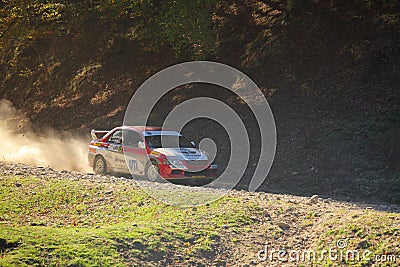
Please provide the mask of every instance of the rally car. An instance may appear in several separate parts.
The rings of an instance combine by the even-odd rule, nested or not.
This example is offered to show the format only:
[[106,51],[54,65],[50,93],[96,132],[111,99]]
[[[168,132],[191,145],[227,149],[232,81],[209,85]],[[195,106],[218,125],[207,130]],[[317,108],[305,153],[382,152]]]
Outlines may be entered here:
[[92,140],[89,146],[88,157],[89,163],[93,170],[97,174],[117,173],[130,174],[145,177],[151,181],[159,181],[161,177],[167,180],[179,180],[181,179],[200,180],[209,182],[217,177],[217,172],[218,166],[210,161],[205,153],[196,148],[194,142],[190,142],[179,132],[161,128],[162,127],[125,126],[115,128],[110,131],[91,130]]

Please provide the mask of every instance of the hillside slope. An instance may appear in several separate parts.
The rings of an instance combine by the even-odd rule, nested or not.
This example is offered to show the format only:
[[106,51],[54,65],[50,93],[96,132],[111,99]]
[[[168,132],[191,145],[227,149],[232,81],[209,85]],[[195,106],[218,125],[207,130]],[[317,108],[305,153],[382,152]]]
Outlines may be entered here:
[[[150,24],[143,25],[141,21],[152,22],[153,12],[136,14],[133,6],[115,5],[80,5],[65,1],[66,5],[51,5],[40,8],[50,14],[48,20],[33,23],[16,17],[6,21],[10,28],[3,31],[1,37],[2,50],[0,69],[0,97],[8,99],[39,127],[51,127],[57,130],[75,131],[86,134],[90,128],[110,128],[121,123],[128,101],[140,84],[157,71],[174,64],[195,59],[206,59],[229,64],[248,74],[259,86],[268,98],[277,123],[278,143],[276,158],[268,180],[260,189],[306,195],[315,194],[356,198],[372,198],[399,203],[399,169],[400,149],[398,140],[400,136],[399,78],[400,62],[400,4],[396,1],[269,1],[205,1],[204,7],[194,14],[202,23],[192,25],[185,12],[193,7],[177,6],[175,11],[160,9],[161,22],[177,14],[187,27],[172,24],[168,31],[158,30]],[[192,96],[205,95],[228,100],[250,127],[255,124],[248,109],[224,90],[202,85],[192,85],[177,90],[165,97],[154,114],[152,123],[160,124],[167,113],[176,105]],[[197,122],[183,130],[195,142],[206,136],[214,138],[221,152],[218,161],[224,166],[229,145],[219,127],[209,122]],[[248,171],[237,188],[245,188],[256,161],[258,136],[256,132],[251,135],[254,152]],[[145,35],[136,36],[136,25]],[[203,32],[212,31],[213,39]],[[25,31],[16,31],[19,26]]]

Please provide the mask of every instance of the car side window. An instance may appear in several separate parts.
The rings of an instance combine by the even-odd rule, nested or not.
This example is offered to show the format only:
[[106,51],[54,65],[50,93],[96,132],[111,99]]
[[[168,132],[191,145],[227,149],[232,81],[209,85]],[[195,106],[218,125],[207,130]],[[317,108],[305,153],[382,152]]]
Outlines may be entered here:
[[118,130],[116,131],[115,131],[109,139],[108,141],[112,143],[120,144],[121,143],[122,135],[122,130]]
[[123,135],[124,141],[124,145],[126,145],[134,147],[138,147],[138,142],[143,140],[142,139],[141,136],[137,132],[130,130],[126,130],[128,131],[124,131]]

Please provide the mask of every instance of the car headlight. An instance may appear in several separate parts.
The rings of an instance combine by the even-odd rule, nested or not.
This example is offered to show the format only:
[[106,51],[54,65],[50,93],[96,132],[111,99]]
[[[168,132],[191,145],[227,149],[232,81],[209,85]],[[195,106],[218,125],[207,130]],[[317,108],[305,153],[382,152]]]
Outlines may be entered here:
[[173,166],[179,165],[183,165],[183,161],[181,160],[173,160],[165,158],[166,159],[162,159],[162,164],[175,165]]
[[176,166],[177,165],[183,165],[183,164],[182,160],[171,160],[170,163],[171,164]]

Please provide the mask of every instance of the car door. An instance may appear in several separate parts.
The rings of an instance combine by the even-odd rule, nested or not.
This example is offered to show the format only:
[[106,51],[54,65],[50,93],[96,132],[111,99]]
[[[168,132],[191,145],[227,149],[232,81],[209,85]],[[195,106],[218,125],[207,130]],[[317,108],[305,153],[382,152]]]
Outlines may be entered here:
[[109,155],[110,155],[108,160],[111,164],[111,168],[115,170],[113,171],[120,172],[126,172],[127,169],[126,166],[124,157],[123,152],[122,139],[123,141],[122,134],[122,130],[115,130],[111,135],[108,140],[109,145],[108,147]]
[[123,131],[123,151],[125,151],[126,161],[128,167],[132,174],[143,174],[146,165],[147,155],[146,150],[139,146],[139,142],[143,142],[143,137],[137,132],[133,130],[128,129]]

